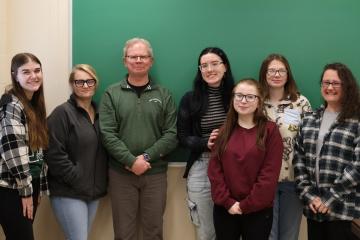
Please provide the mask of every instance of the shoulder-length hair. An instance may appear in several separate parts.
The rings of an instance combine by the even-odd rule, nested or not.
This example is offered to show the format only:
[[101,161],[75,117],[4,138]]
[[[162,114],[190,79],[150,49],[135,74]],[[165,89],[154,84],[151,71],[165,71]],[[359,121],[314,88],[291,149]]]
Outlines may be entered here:
[[297,86],[295,81],[288,61],[283,55],[275,53],[268,55],[262,63],[260,68],[259,75],[259,81],[264,91],[264,95],[265,99],[269,99],[269,86],[267,82],[267,72],[269,64],[274,60],[280,61],[284,64],[287,71],[287,82],[285,83],[284,90],[284,95],[282,99],[284,99],[289,96],[291,101],[295,101],[298,99],[299,95]]
[[[342,90],[341,99],[341,109],[338,118],[339,121],[342,122],[349,118],[360,119],[360,100],[359,87],[357,83],[356,79],[351,71],[345,64],[341,63],[332,63],[324,66],[323,73],[322,71],[320,82],[322,81],[325,71],[330,69],[336,71],[341,81],[341,92]],[[326,100],[323,105],[327,106]]]
[[[203,49],[199,55],[197,64],[199,67],[201,58],[205,54],[211,53],[215,54],[220,57],[222,62],[226,68],[226,72],[225,72],[221,82],[221,86],[222,90],[221,91],[222,101],[225,111],[228,110],[231,94],[234,84],[234,80],[232,72],[230,63],[226,54],[223,50],[217,47],[208,47]],[[193,94],[191,114],[195,117],[199,117],[207,110],[208,104],[208,85],[203,78],[200,70],[197,66],[197,73],[194,80],[193,87]]]
[[257,89],[258,95],[258,106],[254,114],[254,118],[253,120],[257,128],[256,139],[256,144],[260,149],[264,149],[266,134],[266,124],[268,120],[264,113],[264,99],[263,92],[259,83],[259,82],[251,78],[246,78],[241,80],[236,85],[232,93],[231,103],[228,111],[226,119],[223,125],[220,129],[218,137],[215,144],[215,149],[214,154],[219,157],[225,152],[227,144],[235,128],[238,124],[238,114],[234,107],[234,92],[237,86],[241,84],[247,84],[253,86]]
[[39,64],[41,69],[41,63],[39,59],[34,55],[30,53],[20,53],[15,55],[12,59],[11,64],[11,76],[12,84],[7,92],[16,96],[20,101],[24,107],[24,110],[28,127],[29,140],[28,144],[31,150],[37,150],[41,148],[46,148],[48,145],[48,132],[46,120],[46,110],[45,105],[43,88],[43,84],[41,84],[40,88],[34,93],[31,100],[26,97],[25,92],[17,80],[18,69],[25,64],[31,61]]

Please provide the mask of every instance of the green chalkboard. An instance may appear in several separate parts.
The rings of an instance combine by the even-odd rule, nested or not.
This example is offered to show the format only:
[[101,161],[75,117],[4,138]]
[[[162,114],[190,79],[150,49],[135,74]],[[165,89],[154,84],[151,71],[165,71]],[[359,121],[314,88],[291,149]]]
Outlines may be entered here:
[[107,86],[118,81],[124,77],[126,71],[122,63],[122,49],[126,40],[135,37],[143,37],[151,42],[154,50],[155,60],[151,74],[156,81],[171,90],[177,103],[185,92],[191,89],[193,79],[197,70],[197,58],[203,48],[209,46],[218,46],[225,50],[230,60],[235,78],[251,77],[258,78],[258,70],[263,59],[270,53],[276,52],[285,55],[290,63],[296,80],[301,91],[316,108],[321,102],[319,80],[323,66],[327,63],[338,61],[348,64],[359,81],[360,75],[360,0],[305,0],[301,1],[285,0],[154,0],[108,0],[104,1],[94,0],[73,0],[73,38],[72,50],[73,64],[88,63],[95,67],[100,77],[101,85],[95,99],[99,100]]

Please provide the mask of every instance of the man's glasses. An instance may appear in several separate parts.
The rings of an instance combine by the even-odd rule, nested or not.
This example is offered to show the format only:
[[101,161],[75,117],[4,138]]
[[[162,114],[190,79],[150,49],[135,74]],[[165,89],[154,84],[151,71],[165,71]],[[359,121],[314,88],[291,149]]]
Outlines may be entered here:
[[134,55],[135,56],[131,55],[127,55],[126,57],[129,61],[134,62],[138,61],[139,60],[143,62],[146,61],[151,58],[151,56],[143,55],[136,56]]
[[86,83],[88,87],[92,87],[96,85],[96,80],[94,79],[89,79],[85,80],[79,79],[80,80],[75,80],[73,81],[76,87],[84,87],[85,82]]
[[209,66],[211,69],[215,69],[218,68],[222,63],[223,65],[223,62],[217,61],[212,61],[214,62],[200,64],[199,67],[200,71],[203,72],[204,72],[209,69]]
[[270,76],[275,76],[277,72],[280,76],[286,76],[287,74],[287,70],[285,69],[275,69],[271,68],[267,70],[267,74]]
[[341,82],[333,81],[334,82],[328,81],[323,81],[322,80],[321,85],[323,88],[327,88],[331,85],[332,87],[336,89],[336,88],[340,88],[341,86]]
[[246,95],[241,93],[234,93],[233,96],[234,94],[234,98],[235,100],[240,102],[241,101],[245,98],[246,102],[254,102],[258,97],[257,95],[249,94]]

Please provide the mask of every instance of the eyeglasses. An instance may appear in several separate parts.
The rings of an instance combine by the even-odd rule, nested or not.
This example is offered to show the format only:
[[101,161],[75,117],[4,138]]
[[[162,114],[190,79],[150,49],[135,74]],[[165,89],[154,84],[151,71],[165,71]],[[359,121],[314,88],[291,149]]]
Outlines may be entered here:
[[267,70],[267,74],[270,76],[275,76],[277,72],[278,73],[279,73],[280,76],[286,76],[287,72],[287,70],[285,69],[275,69],[271,68]]
[[85,82],[86,83],[88,87],[92,87],[95,86],[96,82],[96,80],[94,79],[89,79],[85,80],[79,79],[80,80],[75,80],[73,81],[76,87],[84,87]]
[[212,61],[214,62],[200,64],[199,67],[200,71],[203,72],[204,72],[209,69],[210,66],[212,68],[210,69],[215,69],[219,67],[222,63],[223,65],[223,62],[217,61]]
[[246,95],[241,93],[236,93],[232,94],[234,95],[234,100],[239,101],[239,102],[243,100],[245,97],[246,102],[254,102],[258,97],[257,95],[249,94]]
[[143,55],[136,56],[134,55],[135,56],[130,55],[126,55],[128,56],[125,56],[129,61],[134,62],[138,61],[139,60],[143,62],[146,61],[151,58],[151,56]]
[[323,88],[328,88],[330,85],[334,88],[340,88],[342,84],[343,83],[335,81],[333,82],[327,81],[323,81],[322,80],[321,85]]

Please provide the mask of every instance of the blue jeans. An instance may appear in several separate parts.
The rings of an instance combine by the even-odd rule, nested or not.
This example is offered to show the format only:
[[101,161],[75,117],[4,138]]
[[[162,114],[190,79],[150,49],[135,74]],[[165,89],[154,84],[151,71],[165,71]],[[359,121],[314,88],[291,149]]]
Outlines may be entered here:
[[82,200],[64,197],[50,197],[50,201],[52,206],[53,211],[62,229],[67,240],[87,240],[91,225],[95,217],[99,201],[100,200],[96,200],[87,202]]
[[273,223],[272,228],[269,239],[272,240],[298,240],[299,230],[301,222],[303,206],[295,190],[295,182],[279,182],[277,188],[275,196],[273,211]]
[[190,212],[192,223],[195,225],[197,234],[197,240],[215,240],[215,231],[213,221],[213,201],[212,201],[210,184],[207,173],[208,165],[209,161],[210,153],[203,153],[199,159],[195,161],[190,170],[187,180],[188,201],[188,205]]

